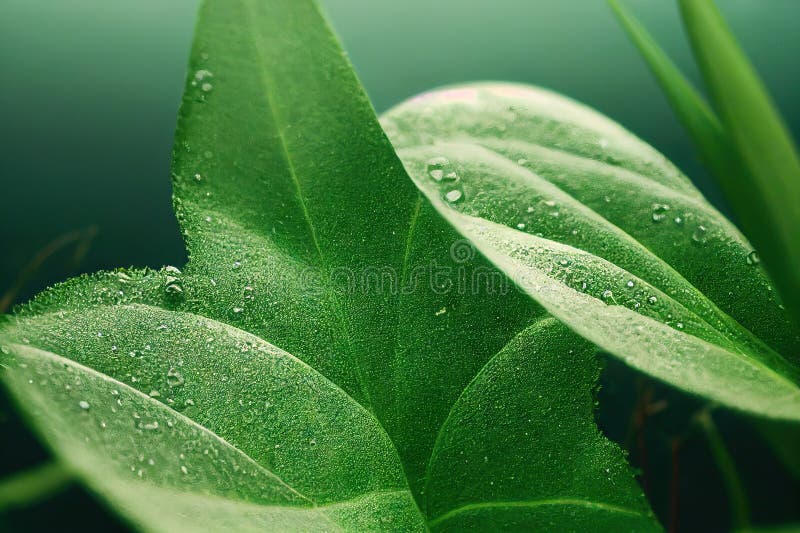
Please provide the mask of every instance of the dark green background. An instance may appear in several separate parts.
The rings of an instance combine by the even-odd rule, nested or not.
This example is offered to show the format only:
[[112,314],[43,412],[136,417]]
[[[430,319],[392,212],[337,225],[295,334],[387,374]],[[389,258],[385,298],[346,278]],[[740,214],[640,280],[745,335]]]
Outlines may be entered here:
[[[0,0],[0,252],[0,293],[7,289],[30,258],[51,240],[68,231],[95,225],[100,230],[85,259],[77,267],[69,263],[67,253],[54,256],[22,291],[22,300],[44,287],[77,272],[124,266],[178,264],[184,262],[184,253],[171,208],[169,174],[171,144],[197,5],[196,0]],[[321,0],[379,112],[425,89],[449,83],[479,79],[512,80],[550,87],[599,109],[657,147],[693,178],[714,203],[725,209],[711,181],[698,165],[689,142],[639,56],[601,0]],[[800,0],[717,0],[765,80],[796,138],[800,132],[800,30]],[[699,82],[673,0],[628,0],[628,3],[692,80]],[[701,445],[688,449],[689,479],[709,478],[707,490],[697,496],[711,506],[707,514],[700,503],[688,500],[683,514],[688,522],[712,529],[724,527],[727,513],[716,475]],[[745,464],[744,470],[755,479],[755,499],[778,507],[757,517],[768,520],[791,516],[791,508],[798,503],[797,485],[781,485],[779,466],[767,459]],[[663,429],[653,436],[655,472],[668,476],[668,434],[681,430]],[[754,439],[740,436],[738,420],[728,422],[734,436],[733,451],[745,458],[766,453]],[[632,385],[609,385],[608,404],[620,403],[620,413],[630,406]],[[20,464],[25,454],[4,435],[4,465]],[[605,422],[607,433],[624,442],[625,424]],[[656,487],[656,510],[665,515],[666,488]],[[611,368],[631,384],[635,378],[617,365]],[[779,494],[759,488],[758,483],[778,486]]]

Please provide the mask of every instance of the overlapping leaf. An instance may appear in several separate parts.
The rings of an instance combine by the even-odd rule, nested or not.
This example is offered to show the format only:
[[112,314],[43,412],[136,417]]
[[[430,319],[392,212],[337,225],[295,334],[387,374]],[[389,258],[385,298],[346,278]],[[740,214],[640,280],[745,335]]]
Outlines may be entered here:
[[654,150],[611,121],[574,102],[540,89],[515,85],[481,84],[434,91],[402,104],[387,114],[383,122],[412,178],[435,207],[484,254],[550,312],[586,338],[640,370],[690,392],[761,416],[800,421],[800,389],[798,385],[798,337],[759,263],[757,255],[735,227],[710,205],[683,175]]
[[119,271],[73,280],[41,295],[2,327],[4,377],[19,403],[56,454],[133,523],[148,530],[377,530],[457,529],[494,526],[572,529],[647,530],[657,527],[619,449],[600,435],[593,421],[593,391],[599,370],[591,348],[515,289],[451,228],[406,175],[342,52],[311,1],[208,0],[201,12],[179,124],[173,166],[176,209],[191,257],[185,269]]

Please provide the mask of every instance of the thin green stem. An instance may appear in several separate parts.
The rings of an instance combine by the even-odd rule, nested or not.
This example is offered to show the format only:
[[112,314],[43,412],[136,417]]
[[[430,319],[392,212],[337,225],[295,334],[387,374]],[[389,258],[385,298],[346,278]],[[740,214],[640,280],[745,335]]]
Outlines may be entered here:
[[62,490],[72,482],[74,476],[61,463],[54,461],[16,474],[0,481],[0,510],[32,505]]
[[709,410],[703,410],[695,418],[703,430],[713,457],[722,475],[724,484],[730,503],[732,525],[734,529],[740,530],[747,529],[750,523],[750,517],[748,499],[742,482],[737,471],[734,461],[717,429]]

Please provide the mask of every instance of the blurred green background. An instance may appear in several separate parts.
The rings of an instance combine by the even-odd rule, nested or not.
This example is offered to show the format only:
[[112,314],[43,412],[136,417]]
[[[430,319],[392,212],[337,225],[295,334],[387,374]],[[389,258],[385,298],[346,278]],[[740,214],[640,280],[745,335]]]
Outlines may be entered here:
[[[194,0],[0,0],[0,214],[0,294],[10,287],[27,263],[52,240],[70,231],[94,227],[98,233],[78,264],[65,251],[50,258],[15,297],[20,302],[46,286],[79,272],[124,266],[182,264],[185,256],[171,208],[169,174],[171,144],[198,1]],[[684,170],[717,206],[725,210],[715,187],[697,162],[690,144],[646,67],[602,0],[321,0],[379,112],[419,92],[439,85],[477,79],[511,80],[549,87],[597,108],[655,146]],[[765,80],[796,139],[800,136],[800,60],[800,0],[717,0],[721,9]],[[693,81],[700,84],[674,1],[667,0],[630,0],[626,1]],[[1,474],[37,460],[44,454],[5,408],[0,446]],[[782,480],[779,467],[768,458],[749,467],[764,483],[780,485],[781,494],[767,498],[776,506],[771,517],[791,519],[792,506],[800,507],[797,487]],[[694,524],[704,530],[725,527],[725,498],[717,493],[706,495],[715,511]],[[633,385],[610,384],[608,414],[631,408]],[[734,445],[742,456],[766,453],[756,441],[741,436]],[[702,451],[697,454],[696,476],[715,475]],[[624,442],[626,426],[605,421],[608,434]],[[612,363],[611,370],[633,384],[636,378]],[[104,525],[104,518],[93,511],[83,518]],[[60,504],[66,509],[77,504],[69,498]],[[667,512],[663,502],[654,504],[661,515]],[[728,422],[736,434],[739,421]],[[656,436],[655,462],[660,458]],[[669,462],[653,467],[669,469]]]

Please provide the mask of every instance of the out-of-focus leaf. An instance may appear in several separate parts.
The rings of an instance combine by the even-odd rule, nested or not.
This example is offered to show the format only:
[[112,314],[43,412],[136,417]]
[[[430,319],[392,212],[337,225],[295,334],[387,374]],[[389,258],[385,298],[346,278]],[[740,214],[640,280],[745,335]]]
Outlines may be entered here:
[[[744,188],[747,184],[742,175],[743,169],[717,116],[697,91],[672,62],[664,52],[620,0],[608,0],[620,21],[639,50],[664,91],[682,123],[691,136],[702,160],[708,169],[721,181],[727,182],[726,187],[737,187]],[[745,194],[743,189],[737,194]]]
[[0,481],[0,509],[5,509],[30,505],[43,499],[67,486],[73,478],[70,472],[57,462],[53,462],[12,475]]
[[714,106],[743,167],[742,171],[717,177],[746,233],[757,247],[786,304],[796,320],[800,320],[800,197],[800,157],[788,131],[762,83],[711,0],[680,0],[681,12],[699,65],[712,96]]

